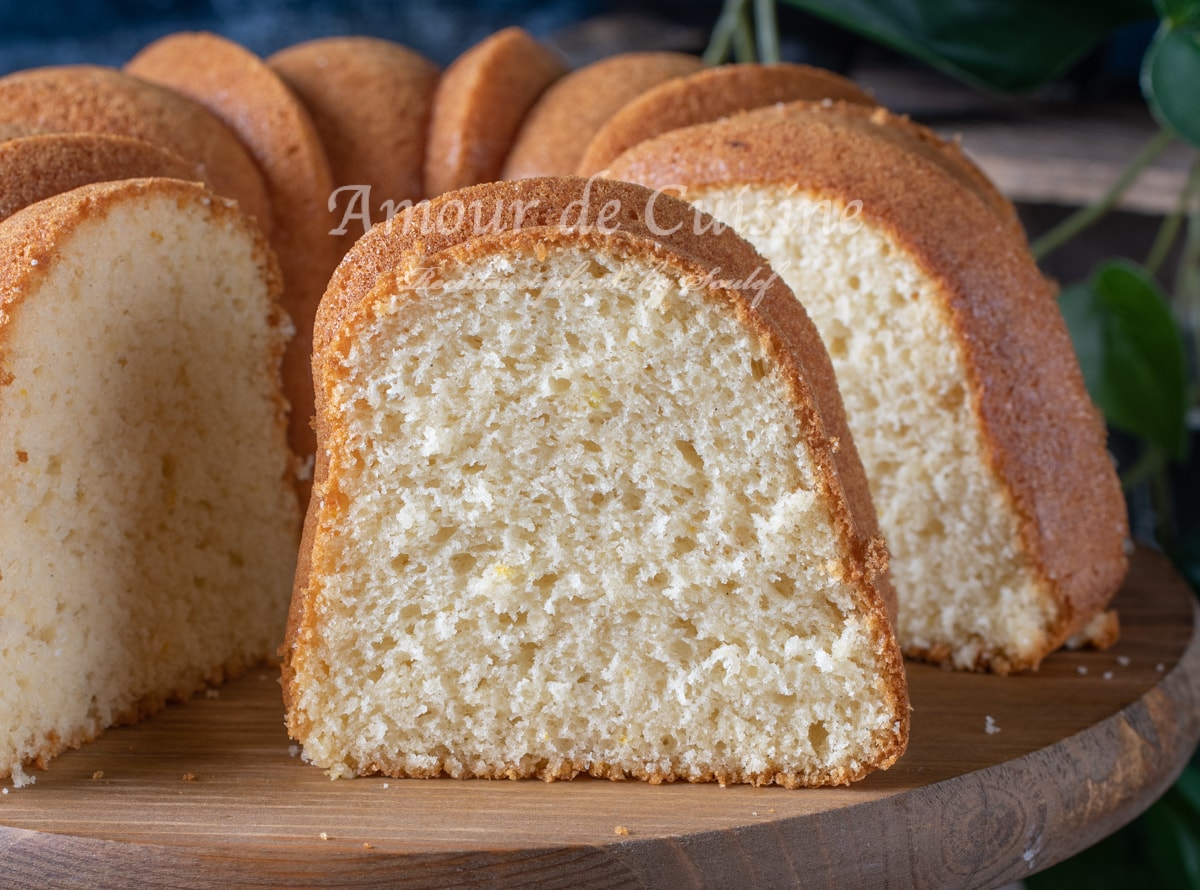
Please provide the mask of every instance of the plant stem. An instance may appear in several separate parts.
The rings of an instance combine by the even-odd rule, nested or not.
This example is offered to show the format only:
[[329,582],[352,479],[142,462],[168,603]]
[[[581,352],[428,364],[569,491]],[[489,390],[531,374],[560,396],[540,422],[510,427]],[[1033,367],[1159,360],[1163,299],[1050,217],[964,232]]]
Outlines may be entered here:
[[742,20],[742,11],[747,0],[725,0],[722,10],[714,27],[709,44],[702,57],[704,63],[711,66],[720,64],[726,61],[730,55],[734,34],[738,29]]
[[754,0],[755,21],[759,61],[769,64],[778,64],[781,60],[779,33],[777,21],[775,0]]
[[[1196,201],[1188,216],[1187,227],[1176,276],[1175,289],[1175,296],[1182,308],[1185,336],[1189,336],[1195,347],[1197,330],[1200,325],[1200,201]],[[1195,191],[1200,193],[1200,159],[1197,159],[1189,185],[1196,183]]]
[[1148,165],[1154,161],[1174,138],[1170,131],[1162,128],[1149,142],[1126,168],[1099,201],[1072,214],[1032,244],[1031,250],[1035,258],[1040,260],[1107,214]]
[[743,1],[739,5],[738,9],[737,26],[733,35],[734,56],[737,62],[750,63],[757,61],[757,55],[749,4]]
[[1200,156],[1194,163],[1176,206],[1164,220],[1160,227],[1144,266],[1151,276],[1155,276],[1168,254],[1177,237],[1184,218],[1190,214],[1192,202],[1200,192]]

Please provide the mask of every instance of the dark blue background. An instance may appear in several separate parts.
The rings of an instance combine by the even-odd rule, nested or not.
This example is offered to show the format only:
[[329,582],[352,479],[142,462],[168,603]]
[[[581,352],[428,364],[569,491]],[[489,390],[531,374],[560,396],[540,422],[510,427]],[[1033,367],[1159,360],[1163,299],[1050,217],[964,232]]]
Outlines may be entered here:
[[[171,31],[187,29],[214,30],[264,55],[291,44],[316,37],[343,34],[366,34],[391,39],[416,49],[444,66],[459,52],[498,28],[518,23],[540,38],[615,7],[611,0],[447,0],[433,3],[404,0],[327,0],[320,2],[282,0],[248,3],[237,0],[29,0],[0,0],[0,73],[38,65],[82,62],[121,65],[145,44]],[[711,23],[717,9],[716,2],[693,5]]]

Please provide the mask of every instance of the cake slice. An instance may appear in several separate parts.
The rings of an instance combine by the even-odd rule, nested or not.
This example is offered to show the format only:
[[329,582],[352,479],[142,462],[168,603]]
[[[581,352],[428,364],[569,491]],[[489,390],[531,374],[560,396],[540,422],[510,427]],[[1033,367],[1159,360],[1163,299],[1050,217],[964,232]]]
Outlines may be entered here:
[[686,77],[669,80],[640,94],[617,111],[595,132],[584,151],[575,172],[586,177],[601,173],[617,156],[638,143],[674,129],[716,120],[742,111],[793,101],[825,99],[873,107],[877,104],[870,95],[852,81],[825,69],[790,63],[773,64],[729,64],[703,70]]
[[435,91],[425,165],[425,193],[432,196],[470,185],[499,180],[507,156],[527,113],[546,89],[568,71],[559,55],[519,28],[512,27],[496,32],[463,53],[446,69]]
[[961,668],[1009,672],[1036,667],[1047,654],[1081,631],[1111,642],[1115,619],[1102,611],[1126,573],[1127,514],[1119,482],[1105,446],[1104,424],[1089,399],[1053,290],[1033,261],[1011,208],[957,150],[922,128],[880,110],[799,102],[665,134],[631,149],[611,164],[610,175],[656,187],[686,187],[687,199],[741,230],[769,260],[810,313],[829,350],[892,558],[892,574],[899,600],[898,635],[906,653]]
[[674,52],[630,52],[607,57],[570,73],[558,80],[540,97],[523,122],[504,166],[503,179],[515,179],[574,174],[584,151],[598,130],[625,105],[648,90],[670,80],[695,73],[704,67],[698,56]]
[[238,200],[243,212],[253,217],[267,235],[271,234],[271,211],[262,175],[245,147],[225,125],[204,108],[176,92],[113,69],[90,65],[70,65],[36,68],[15,72],[0,78],[0,122],[38,133],[98,133],[136,138],[161,147],[199,165],[205,179],[218,194]]
[[92,133],[55,133],[21,136],[5,139],[0,132],[0,221],[32,203],[84,185],[131,178],[162,177],[204,182],[202,166],[142,140],[126,137]]
[[308,111],[278,75],[257,55],[228,39],[206,32],[181,32],[165,36],[143,48],[125,67],[128,72],[176,91],[203,106],[223,121],[243,142],[264,174],[272,210],[271,245],[278,257],[283,279],[282,303],[297,329],[284,357],[283,374],[285,393],[291,405],[289,436],[290,445],[305,463],[299,483],[303,499],[308,493],[315,442],[312,426],[311,330],[317,303],[341,255],[341,241],[331,234],[328,205],[334,186],[328,160]]
[[0,775],[19,785],[33,780],[24,769],[93,738],[106,727],[135,720],[270,656],[283,636],[299,523],[278,367],[290,326],[277,304],[277,269],[258,229],[232,205],[198,184],[166,179],[144,179],[85,186],[32,205],[0,223],[0,676]]
[[[269,57],[267,63],[298,96],[311,116],[328,157],[336,188],[368,187],[361,206],[353,192],[343,193],[331,210],[330,229],[341,228],[348,211],[364,212],[346,225],[341,247],[343,254],[374,221],[387,218],[390,209],[424,198],[423,173],[433,97],[440,74],[438,67],[418,53],[390,41],[366,37],[328,37],[291,46]],[[376,98],[386,96],[387,112],[382,113]]]
[[452,193],[407,211],[361,239],[336,273],[318,313],[314,362],[318,399],[319,458],[284,651],[286,723],[308,760],[334,775],[569,778],[582,771],[599,777],[801,785],[846,783],[894,762],[907,743],[908,709],[903,665],[889,625],[886,556],[826,353],[801,307],[747,243],[682,202],[632,185],[565,178],[496,183]]

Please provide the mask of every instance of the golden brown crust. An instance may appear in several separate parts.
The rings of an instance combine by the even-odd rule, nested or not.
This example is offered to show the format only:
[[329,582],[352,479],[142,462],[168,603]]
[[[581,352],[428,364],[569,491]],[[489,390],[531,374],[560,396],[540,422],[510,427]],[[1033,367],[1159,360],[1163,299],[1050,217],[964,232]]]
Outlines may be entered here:
[[[315,437],[311,425],[313,402],[310,364],[312,323],[320,296],[339,257],[339,240],[329,234],[327,203],[334,187],[329,164],[312,120],[298,98],[259,57],[229,40],[207,33],[177,33],[150,44],[126,65],[130,72],[183,93],[212,111],[232,129],[249,149],[265,175],[273,212],[272,245],[278,254],[284,282],[284,306],[293,319],[297,333],[284,359],[284,387],[292,406],[289,442],[301,460],[315,453]],[[307,496],[308,481],[302,480],[301,499]]]
[[574,174],[590,141],[607,120],[633,99],[663,82],[695,73],[703,69],[703,62],[697,56],[672,52],[641,52],[622,54],[606,58],[566,75],[550,87],[531,109],[523,124],[505,163],[502,178],[511,179]]
[[462,54],[446,70],[438,86],[434,100],[425,168],[425,194],[432,196],[463,187],[498,179],[525,115],[548,87],[568,71],[560,57],[521,29],[511,27],[495,33]]
[[[261,269],[274,305],[278,306],[281,284],[277,263],[257,225],[244,215],[234,200],[219,196],[199,183],[167,178],[147,178],[95,183],[59,193],[27,207],[0,222],[0,356],[3,352],[10,314],[36,287],[38,280],[52,269],[62,246],[76,227],[87,220],[102,218],[115,206],[143,197],[160,196],[181,205],[201,203],[214,219],[241,228],[255,244],[255,259]],[[156,713],[169,701],[186,699],[199,690],[239,676],[253,665],[240,656],[222,664],[197,671],[193,678],[182,681],[170,689],[147,695],[114,717],[111,727],[135,722]],[[97,725],[67,737],[52,732],[44,741],[33,761],[42,769],[53,756],[97,738],[105,728]],[[0,779],[8,776],[7,764],[0,764]],[[277,364],[280,357],[277,353],[271,360]]]
[[617,157],[632,146],[670,130],[716,120],[738,112],[784,102],[827,99],[868,106],[876,106],[872,97],[851,81],[829,71],[802,65],[786,64],[769,65],[735,64],[708,69],[681,79],[669,81],[642,94],[615,113],[591,140],[575,172],[588,177],[601,172]]
[[27,136],[35,135],[39,132],[36,128],[10,123],[0,123],[0,142]]
[[[278,52],[266,61],[299,97],[310,114],[329,159],[335,187],[365,185],[370,187],[369,211],[373,222],[385,216],[384,202],[419,201],[423,196],[423,175],[427,136],[434,94],[441,71],[425,57],[394,42],[366,37],[332,37],[303,43]],[[343,253],[366,231],[362,226],[348,226],[340,249]],[[349,195],[332,211],[330,229],[338,227],[349,202]],[[387,113],[381,113],[379,101],[386,101]]]
[[[350,344],[357,321],[370,316],[378,301],[448,256],[457,264],[498,250],[535,251],[559,245],[587,245],[620,255],[637,256],[671,268],[690,281],[709,281],[713,299],[725,301],[742,323],[760,338],[788,388],[839,538],[852,566],[846,580],[855,587],[874,627],[876,652],[881,664],[880,691],[890,698],[901,730],[877,751],[873,766],[889,766],[903,751],[907,741],[907,687],[900,654],[891,631],[886,557],[863,471],[847,427],[829,358],[812,322],[784,284],[749,244],[684,202],[626,183],[565,177],[486,184],[447,195],[398,216],[392,226],[380,225],[358,242],[335,274],[319,308],[314,337],[314,376],[317,382],[317,426],[320,442],[313,499],[309,506],[283,656],[284,693],[292,735],[303,736],[304,720],[293,707],[298,694],[294,664],[316,635],[315,579],[333,568],[323,548],[322,530],[335,528],[345,500],[328,474],[327,453],[337,447],[342,435],[332,414],[331,392],[337,381],[339,357]],[[472,231],[475,207],[489,226],[487,235]],[[602,212],[605,229],[579,229],[579,218],[594,226]],[[442,215],[458,201],[473,212]],[[771,776],[783,784],[804,783],[800,777]],[[729,776],[729,781],[756,781],[763,776]],[[851,777],[824,776],[821,781],[848,781]],[[599,764],[577,765],[596,774]]]
[[1017,670],[1033,667],[1105,606],[1128,571],[1123,545],[1128,532],[1124,499],[1105,445],[1104,423],[1088,397],[1065,324],[1053,305],[1053,296],[1020,235],[987,200],[925,154],[907,147],[894,131],[884,138],[857,119],[801,105],[766,109],[664,135],[634,148],[613,164],[612,174],[653,186],[671,183],[697,190],[733,184],[776,184],[836,202],[862,201],[861,218],[884,232],[938,284],[966,359],[972,391],[989,456],[1017,514],[1023,545],[1059,611],[1048,632],[1048,648],[997,666]]
[[41,132],[89,132],[132,137],[144,140],[202,165],[203,175],[217,193],[238,200],[244,212],[254,217],[269,234],[270,209],[265,186],[256,164],[234,134],[207,110],[175,92],[112,69],[96,66],[81,65],[31,69],[0,77],[0,121]]
[[126,137],[81,133],[60,133],[19,137],[0,141],[0,221],[32,203],[80,186],[100,182],[134,178],[160,177],[204,182],[200,165],[144,141]]

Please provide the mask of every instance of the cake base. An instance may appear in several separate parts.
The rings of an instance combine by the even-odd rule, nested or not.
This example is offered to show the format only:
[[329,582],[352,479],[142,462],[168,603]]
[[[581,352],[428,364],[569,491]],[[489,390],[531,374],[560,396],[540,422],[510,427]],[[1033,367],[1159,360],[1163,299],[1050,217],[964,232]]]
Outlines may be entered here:
[[1058,652],[1036,674],[1005,677],[952,673],[925,664],[908,664],[913,716],[910,750],[895,766],[850,787],[795,790],[575,779],[571,782],[353,779],[334,781],[289,753],[276,670],[264,668],[132,727],[109,731],[99,741],[57,758],[33,786],[0,795],[0,840],[7,887],[75,886],[84,874],[90,885],[224,887],[234,884],[436,887],[472,880],[503,886],[664,886],[703,880],[713,884],[870,886],[886,878],[896,886],[996,886],[1050,866],[1116,830],[1149,806],[1174,781],[1200,738],[1200,648],[1194,596],[1161,555],[1141,550],[1115,603],[1121,614],[1122,640],[1109,651]]

